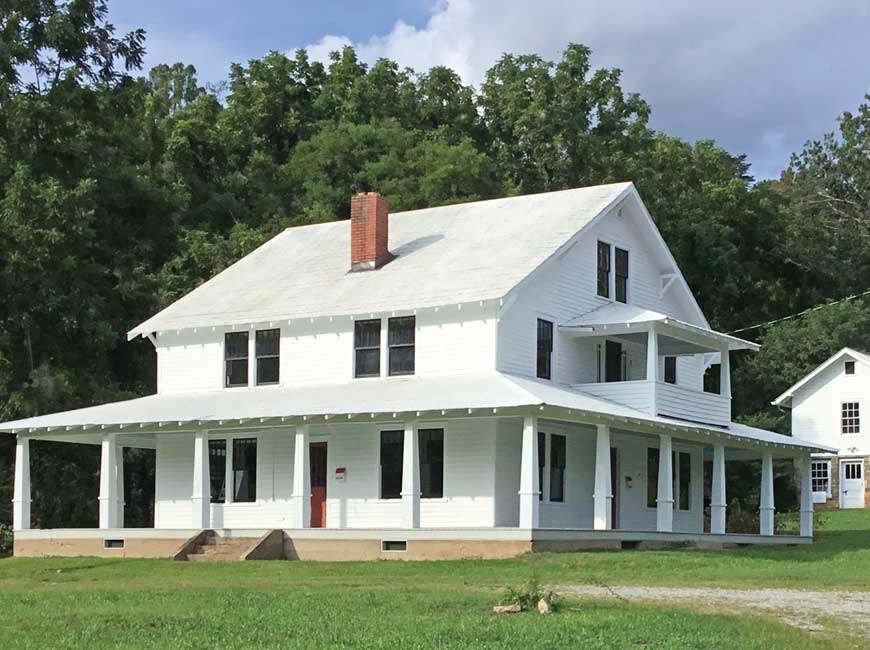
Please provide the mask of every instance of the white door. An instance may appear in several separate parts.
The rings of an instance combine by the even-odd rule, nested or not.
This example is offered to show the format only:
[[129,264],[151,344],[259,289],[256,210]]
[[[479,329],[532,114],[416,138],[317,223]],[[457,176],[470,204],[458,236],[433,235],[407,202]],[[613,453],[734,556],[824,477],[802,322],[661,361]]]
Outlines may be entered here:
[[864,483],[863,460],[851,460],[849,461],[841,461],[840,466],[840,508],[864,508]]

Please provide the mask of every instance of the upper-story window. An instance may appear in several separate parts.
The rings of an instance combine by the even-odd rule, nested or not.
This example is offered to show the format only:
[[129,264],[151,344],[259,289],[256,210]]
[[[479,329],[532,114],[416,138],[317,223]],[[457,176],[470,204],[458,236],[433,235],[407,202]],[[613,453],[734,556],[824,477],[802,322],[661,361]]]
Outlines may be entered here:
[[860,433],[860,423],[859,402],[843,402],[841,409],[841,432],[844,434],[851,434]]
[[[598,241],[597,248],[597,295],[606,298],[614,298],[617,302],[627,303],[629,269],[629,251],[613,246],[607,242]],[[613,262],[615,256],[615,269]]]
[[248,332],[227,332],[225,336],[225,387],[231,387],[248,386],[248,367],[249,351],[248,347],[249,337]]
[[844,371],[846,375],[855,375],[855,361],[851,360],[847,360],[844,364]]
[[280,354],[280,329],[270,329],[257,331],[255,336],[256,370],[256,381],[257,385],[277,384],[279,380]]
[[390,318],[388,322],[388,339],[389,359],[388,364],[389,376],[414,374],[415,370],[415,316],[410,316]]
[[674,356],[664,356],[664,380],[666,383],[675,384],[677,383],[677,358]]
[[376,377],[380,375],[380,359],[381,323],[378,319],[356,321],[354,331],[355,366],[355,377]]
[[552,369],[553,333],[553,322],[541,319],[537,319],[537,351],[536,374],[537,378],[551,379]]

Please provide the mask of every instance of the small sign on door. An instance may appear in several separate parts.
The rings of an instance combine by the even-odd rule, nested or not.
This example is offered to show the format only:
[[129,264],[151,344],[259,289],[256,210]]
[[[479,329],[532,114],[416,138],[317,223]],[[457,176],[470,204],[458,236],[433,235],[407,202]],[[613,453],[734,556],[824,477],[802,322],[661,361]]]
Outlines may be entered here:
[[340,482],[344,482],[346,478],[346,467],[336,467],[334,477],[336,481]]

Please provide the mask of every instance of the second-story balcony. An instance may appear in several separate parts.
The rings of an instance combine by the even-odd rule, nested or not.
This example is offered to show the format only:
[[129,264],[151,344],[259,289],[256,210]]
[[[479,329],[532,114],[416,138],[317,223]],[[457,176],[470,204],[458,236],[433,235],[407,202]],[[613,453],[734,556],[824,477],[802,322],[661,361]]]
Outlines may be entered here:
[[[595,369],[571,382],[573,388],[650,414],[718,426],[728,426],[731,419],[730,369],[729,352],[734,350],[759,348],[756,344],[725,334],[677,320],[657,312],[615,302],[559,325],[560,333],[576,340],[574,354],[589,361],[581,367]],[[714,363],[719,365],[718,373],[705,382],[705,373]]]

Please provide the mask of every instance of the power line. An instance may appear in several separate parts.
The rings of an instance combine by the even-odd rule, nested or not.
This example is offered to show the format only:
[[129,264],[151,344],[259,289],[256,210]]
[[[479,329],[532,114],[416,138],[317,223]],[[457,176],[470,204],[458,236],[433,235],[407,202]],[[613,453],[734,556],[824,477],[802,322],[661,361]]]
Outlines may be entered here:
[[728,334],[735,334],[762,327],[797,318],[808,313],[820,310],[824,308],[843,303],[855,299],[870,295],[870,289],[861,293],[850,295],[834,302],[824,303],[787,316],[765,322],[760,323],[728,332]]

